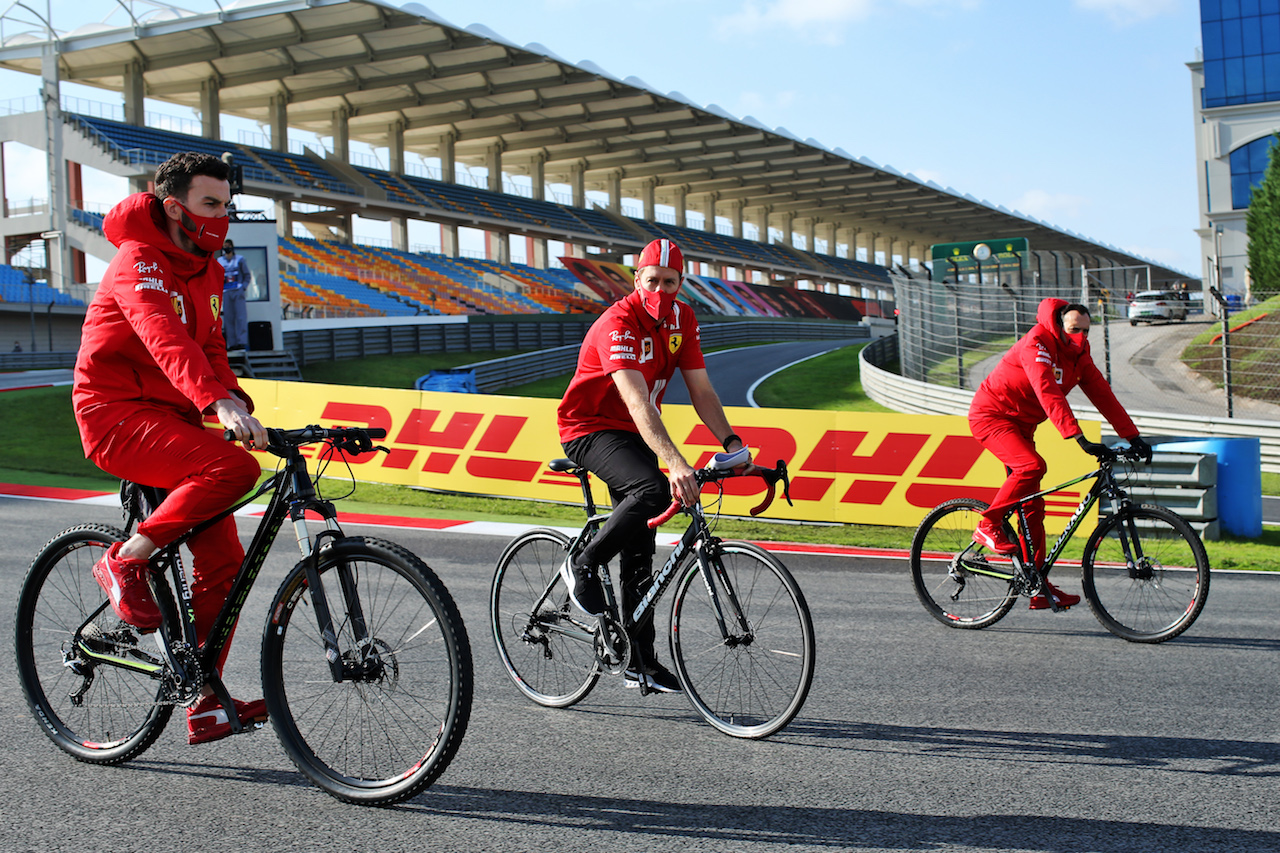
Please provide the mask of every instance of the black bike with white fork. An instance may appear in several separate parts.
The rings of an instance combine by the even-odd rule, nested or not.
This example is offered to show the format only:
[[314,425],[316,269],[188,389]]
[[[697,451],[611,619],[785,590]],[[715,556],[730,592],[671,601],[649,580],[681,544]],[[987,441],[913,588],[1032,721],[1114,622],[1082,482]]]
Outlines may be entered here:
[[[81,762],[116,764],[136,758],[158,738],[176,707],[193,705],[208,687],[227,710],[233,733],[247,730],[215,668],[271,545],[286,519],[293,525],[302,557],[282,582],[269,607],[262,639],[262,687],[271,723],[290,758],[311,781],[340,800],[365,804],[396,803],[420,793],[449,765],[467,728],[472,694],[472,657],[460,613],[442,582],[420,558],[393,542],[342,533],[333,503],[320,498],[300,448],[320,443],[322,460],[372,451],[385,430],[310,427],[294,430],[268,429],[268,451],[284,460],[279,471],[244,501],[196,527],[151,557],[149,580],[163,619],[151,638],[116,617],[90,570],[113,543],[126,540],[128,531],[101,524],[84,524],[59,533],[35,558],[24,581],[14,620],[18,674],[29,705],[46,736]],[[190,591],[178,549],[191,537],[268,491],[272,496],[229,594],[203,645],[197,643]],[[310,532],[306,514],[320,515],[324,529]]]
[[[631,614],[622,612],[606,566],[598,567],[608,611],[597,619],[574,607],[559,569],[567,557],[578,554],[609,516],[596,511],[586,470],[567,458],[551,461],[550,470],[576,475],[581,484],[588,521],[573,539],[554,529],[537,529],[521,534],[508,545],[497,564],[490,595],[491,630],[505,670],[519,690],[532,701],[548,707],[569,707],[586,697],[603,673],[621,677],[635,662],[632,627],[653,618],[657,600],[674,584],[669,640],[677,678],[696,711],[715,728],[734,737],[762,739],[784,728],[801,709],[813,681],[815,653],[814,631],[808,606],[799,585],[776,557],[754,544],[718,539],[699,502],[684,508],[677,501],[649,526],[655,527],[682,511],[690,517],[688,527]],[[774,469],[753,469],[768,485],[766,498],[751,514],[761,513],[773,499],[777,481],[790,503],[786,464],[780,460]],[[696,472],[699,486],[743,475],[732,469],[705,468]]]

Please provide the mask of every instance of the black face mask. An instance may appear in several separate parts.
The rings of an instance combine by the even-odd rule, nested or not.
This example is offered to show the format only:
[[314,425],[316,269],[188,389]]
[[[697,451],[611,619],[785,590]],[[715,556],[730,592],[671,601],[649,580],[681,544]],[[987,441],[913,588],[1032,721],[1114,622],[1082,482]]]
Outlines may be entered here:
[[234,252],[234,248],[225,248],[224,246],[223,251],[224,255],[231,256]]

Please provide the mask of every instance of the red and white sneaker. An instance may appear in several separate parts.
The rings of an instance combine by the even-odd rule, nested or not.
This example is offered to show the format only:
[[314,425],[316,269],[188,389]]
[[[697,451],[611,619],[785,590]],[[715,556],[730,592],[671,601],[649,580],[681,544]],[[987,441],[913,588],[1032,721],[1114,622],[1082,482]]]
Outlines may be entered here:
[[974,532],[972,540],[976,543],[985,547],[994,552],[1004,554],[1016,552],[1020,547],[1007,539],[1003,531],[984,518],[978,525]]
[[92,575],[105,592],[115,614],[123,621],[145,632],[154,631],[161,626],[161,613],[147,582],[148,561],[144,559],[119,557],[119,553],[122,543],[112,543],[106,554],[92,567]]
[[[1080,603],[1080,596],[1064,592],[1046,580],[1043,587],[1053,598],[1059,609],[1065,609]],[[1031,596],[1029,609],[1033,610],[1050,609],[1050,604],[1048,598],[1045,594]]]
[[[188,735],[188,744],[194,745],[222,739],[233,733],[226,711],[214,694],[203,697],[187,711]],[[261,699],[248,702],[232,699],[241,724],[249,730],[255,728],[254,723],[265,722],[268,716],[265,701]]]

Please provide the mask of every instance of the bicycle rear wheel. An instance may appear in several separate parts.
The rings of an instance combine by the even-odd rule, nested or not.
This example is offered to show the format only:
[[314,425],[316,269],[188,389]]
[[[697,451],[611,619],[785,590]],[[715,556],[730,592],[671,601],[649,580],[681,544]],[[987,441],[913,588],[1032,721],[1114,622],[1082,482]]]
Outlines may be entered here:
[[601,674],[594,647],[594,626],[584,621],[569,601],[567,590],[558,572],[568,552],[570,539],[556,530],[538,529],[521,534],[508,545],[497,564],[490,594],[490,614],[493,637],[506,672],[518,689],[533,702],[550,707],[569,707],[584,698],[596,684]]
[[[721,732],[740,738],[764,738],[784,728],[800,710],[812,684],[816,655],[812,620],[802,591],[785,567],[770,553],[747,542],[721,542],[707,555],[713,571],[718,611],[707,592],[697,560],[691,562],[678,582],[673,599],[671,622],[671,652],[680,681],[696,711]],[[739,624],[732,599],[737,601],[746,624]],[[725,632],[718,617],[723,615]]]
[[994,553],[972,542],[972,535],[988,505],[980,500],[961,498],[942,503],[927,514],[914,535],[910,552],[910,570],[916,595],[930,615],[950,628],[981,629],[997,622],[1007,614],[1019,597],[1013,584],[1013,567],[1009,558]]
[[[419,794],[443,772],[458,749],[468,722],[473,689],[471,652],[461,617],[449,593],[427,565],[409,551],[391,542],[352,536],[323,547],[317,565],[331,614],[344,672],[343,681],[334,681],[309,592],[304,559],[291,570],[274,598],[265,628],[262,656],[263,689],[270,719],[284,748],[298,768],[316,785],[340,800],[362,804],[390,804]],[[342,593],[340,568],[349,570],[363,619],[364,631],[359,631]]]
[[[80,761],[99,764],[118,764],[136,757],[154,743],[172,715],[173,703],[164,699],[163,682],[144,673],[92,660],[78,647],[81,641],[95,652],[135,662],[162,664],[154,645],[131,626],[117,619],[90,570],[112,544],[126,538],[124,532],[108,525],[86,524],[65,531],[49,541],[34,560],[21,589],[15,616],[15,649],[20,681],[28,703],[43,731],[56,745]],[[170,624],[176,624],[176,613],[166,585],[161,585],[159,603]]]
[[[1083,594],[1098,620],[1111,632],[1131,642],[1159,643],[1177,636],[1190,627],[1203,609],[1209,588],[1210,566],[1203,544],[1187,522],[1174,513],[1157,505],[1131,506],[1103,522],[1094,532],[1085,547],[1082,570]],[[1126,540],[1134,558],[1132,569],[1126,561],[1122,538]]]

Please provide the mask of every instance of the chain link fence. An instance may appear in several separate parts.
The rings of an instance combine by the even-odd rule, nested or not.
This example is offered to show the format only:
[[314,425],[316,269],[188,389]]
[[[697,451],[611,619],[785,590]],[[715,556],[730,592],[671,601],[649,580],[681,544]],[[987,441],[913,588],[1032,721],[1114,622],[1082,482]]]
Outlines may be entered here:
[[[1149,268],[1113,266],[1107,259],[1055,252],[1029,252],[1023,263],[988,268],[976,273],[949,274],[944,282],[918,277],[893,276],[899,312],[898,369],[903,377],[947,388],[973,392],[1006,351],[1036,323],[1036,311],[1043,298],[1056,297],[1089,305],[1093,318],[1090,340],[1094,360],[1130,410],[1280,421],[1280,299],[1271,312],[1266,304],[1250,307],[1244,294],[1230,291],[1215,298],[1216,287],[1203,289],[1198,281],[1151,281]],[[1166,302],[1169,319],[1130,319],[1131,297],[1150,290],[1174,292]]]

